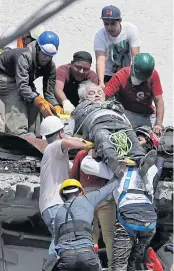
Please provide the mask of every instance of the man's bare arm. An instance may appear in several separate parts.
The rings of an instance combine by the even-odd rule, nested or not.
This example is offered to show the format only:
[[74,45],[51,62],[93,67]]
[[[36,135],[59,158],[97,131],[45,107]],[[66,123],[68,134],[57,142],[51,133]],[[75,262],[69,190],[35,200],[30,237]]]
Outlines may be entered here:
[[62,150],[69,149],[81,149],[88,150],[89,146],[87,145],[87,141],[84,140],[79,138],[80,139],[70,137],[68,138],[63,138],[62,141],[62,146],[61,144]]
[[140,53],[140,47],[132,47],[131,49],[131,53],[132,57],[133,57],[138,54]]
[[104,82],[105,68],[105,52],[101,51],[97,51],[95,52],[96,58],[96,69],[99,79],[99,84],[103,89],[105,86]]
[[67,100],[67,98],[63,90],[64,88],[64,82],[60,81],[61,80],[56,80],[56,89],[55,94],[56,98],[61,105],[62,105],[63,101],[66,100]]
[[164,114],[164,103],[162,95],[157,95],[159,96],[154,96],[154,101],[156,108],[156,122],[153,128],[153,131],[157,134],[161,133],[162,129],[162,126]]

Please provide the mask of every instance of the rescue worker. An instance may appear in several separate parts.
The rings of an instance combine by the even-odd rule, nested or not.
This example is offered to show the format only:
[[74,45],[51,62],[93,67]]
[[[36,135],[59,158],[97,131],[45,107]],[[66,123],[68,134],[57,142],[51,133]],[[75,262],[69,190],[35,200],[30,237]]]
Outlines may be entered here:
[[[98,84],[98,78],[97,74],[93,71],[91,69],[92,60],[92,56],[87,52],[83,51],[81,51],[74,53],[73,58],[73,59],[70,64],[63,65],[58,67],[57,69],[56,90],[56,97],[59,103],[59,104],[63,106],[63,110],[65,114],[71,114],[71,113],[78,104],[79,103],[78,88],[80,83],[86,80],[90,80],[96,84]],[[58,106],[58,112],[56,113],[59,113],[60,108]]]
[[32,41],[37,40],[37,39],[41,34],[42,33],[46,30],[45,29],[43,25],[40,25],[36,27],[28,32],[24,35],[22,37],[23,44],[23,48],[26,48]]
[[[5,122],[6,124],[5,117],[5,106],[1,99],[0,100],[0,130],[1,132],[5,132]],[[16,40],[15,40],[8,44],[2,49],[0,49],[0,54],[4,52],[5,51],[12,49],[18,48],[22,48],[21,41],[21,39],[19,38]],[[1,37],[1,39],[4,38],[6,38],[11,35],[16,31],[17,27],[13,26],[5,30]]]
[[[162,126],[164,113],[164,103],[163,99],[162,94],[163,93],[158,72],[154,68],[155,64],[155,60],[150,54],[146,53],[140,53],[134,57],[133,63],[130,67],[126,67],[117,72],[108,83],[104,90],[106,95],[109,97],[119,94],[119,100],[125,109],[125,113],[134,128],[144,125],[152,127],[155,133],[160,134],[162,130]],[[155,109],[152,105],[153,101],[155,104]]]
[[60,195],[64,201],[64,205],[60,207],[55,218],[55,244],[57,253],[60,258],[59,258],[57,266],[56,271],[61,271],[76,270],[91,271],[95,270],[96,271],[102,270],[98,256],[96,252],[92,236],[92,223],[94,216],[94,211],[97,205],[113,192],[117,184],[118,180],[112,178],[106,185],[99,189],[95,191],[90,192],[84,196],[84,190],[79,181],[73,179],[69,179],[63,182],[60,188]]
[[[57,191],[58,191],[63,181],[69,177],[69,171],[70,167],[68,155],[68,149],[90,149],[91,145],[87,142],[77,139],[70,137],[66,138],[64,131],[64,123],[58,117],[54,116],[48,116],[43,120],[41,124],[40,131],[41,136],[45,136],[48,143],[48,145],[45,150],[43,156],[41,163],[40,184],[40,191],[39,206],[41,215],[51,234],[53,234],[53,229],[54,219],[57,212],[62,203],[62,199]],[[52,247],[50,247],[50,252],[52,251]]]
[[[51,31],[45,31],[38,37],[37,41],[33,41],[28,48],[18,49],[12,49],[1,54],[0,57],[0,98],[5,105],[6,132],[18,135],[30,133],[30,128],[34,123],[39,110],[44,117],[51,115],[55,112],[52,104],[54,104],[54,96],[56,77],[56,68],[52,58],[58,52],[59,40],[58,35]],[[33,81],[40,76],[43,76],[43,93],[47,101],[38,93],[34,85]],[[30,110],[27,115],[27,105]]]
[[[121,104],[115,101],[105,101],[105,96],[104,92],[100,86],[96,86],[93,82],[88,81],[80,85],[79,91],[80,102],[81,101],[72,113],[72,117],[75,121],[75,129],[76,133],[81,132],[84,138],[89,140],[93,142],[95,146],[95,150],[100,157],[107,163],[109,167],[114,173],[116,177],[120,178],[120,169],[118,160],[120,156],[128,156],[132,158],[136,162],[139,167],[139,173],[143,177],[146,173],[149,167],[153,164],[156,159],[156,151],[150,151],[146,157],[145,152],[141,146],[136,135],[124,113],[124,109]],[[120,142],[115,141],[115,138],[118,132],[120,133],[121,131],[125,134],[123,136],[125,140],[124,147],[120,146]]]
[[[146,183],[142,180],[138,173],[137,167],[127,165],[124,176],[118,186],[113,192],[117,207],[117,220],[115,224],[113,243],[113,254],[112,269],[113,271],[117,270],[119,271],[123,270],[134,271],[136,270],[136,260],[138,259],[143,263],[145,249],[149,244],[155,233],[157,217],[156,213],[152,204],[153,192],[153,183],[155,176],[160,173],[162,164],[157,163],[158,167],[154,165],[149,169],[146,175]],[[89,155],[85,157],[81,165],[81,168],[86,174],[90,174],[99,177],[112,178],[113,174],[107,166],[102,162],[98,162],[92,158],[89,153]],[[159,144],[159,141],[153,139],[157,137],[153,134],[152,130],[148,137],[151,141],[151,146],[156,149]],[[141,130],[141,137],[143,137],[141,126],[138,131],[138,136]],[[144,148],[147,149],[151,148],[149,144]],[[147,136],[146,134],[144,140],[146,141]]]
[[[108,262],[108,267],[111,268],[112,258],[113,236],[114,225],[116,218],[116,205],[113,197],[109,196],[96,207],[94,215],[93,231],[93,235],[94,243],[98,244],[99,236],[100,238],[100,232],[99,225],[100,223],[104,244],[105,242]],[[106,179],[101,177],[99,178],[95,176],[87,174],[85,174],[81,168],[81,166],[83,163],[84,158],[88,155],[88,151],[82,150],[77,153],[77,154],[73,162],[73,165],[70,172],[70,177],[74,179],[78,179],[80,182],[86,194],[94,190],[100,189],[103,185],[104,185],[109,181]],[[95,151],[91,150],[93,154],[94,158],[96,156]]]
[[96,57],[96,65],[97,71],[99,78],[99,85],[103,88],[105,87],[105,83],[109,81],[116,71],[131,64],[131,58],[138,54],[140,50],[140,41],[138,32],[137,28],[134,24],[127,22],[122,22],[121,13],[117,7],[111,5],[105,7],[102,9],[101,18],[105,27],[101,29],[96,33],[94,41],[94,49]]

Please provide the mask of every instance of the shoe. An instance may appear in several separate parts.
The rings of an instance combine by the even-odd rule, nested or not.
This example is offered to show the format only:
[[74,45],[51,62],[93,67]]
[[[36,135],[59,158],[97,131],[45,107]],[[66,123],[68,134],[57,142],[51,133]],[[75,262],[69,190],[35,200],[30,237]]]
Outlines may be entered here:
[[156,150],[152,150],[148,152],[145,157],[143,157],[140,161],[139,169],[138,171],[139,175],[143,178],[147,173],[150,167],[155,164],[156,158],[157,158],[157,154]]

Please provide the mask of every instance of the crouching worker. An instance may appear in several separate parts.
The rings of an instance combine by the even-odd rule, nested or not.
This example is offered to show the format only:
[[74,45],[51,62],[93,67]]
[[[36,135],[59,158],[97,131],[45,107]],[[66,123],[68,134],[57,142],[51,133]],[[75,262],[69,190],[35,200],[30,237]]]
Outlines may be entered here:
[[[149,244],[155,233],[157,216],[154,208],[152,204],[153,190],[153,183],[154,179],[161,170],[161,164],[156,162],[148,171],[144,178],[147,182],[144,182],[138,173],[138,169],[137,166],[131,166],[127,165],[122,179],[117,188],[115,189],[113,194],[117,205],[117,220],[115,224],[113,244],[113,248],[112,271],[136,271],[136,262],[137,258],[143,262],[144,254],[146,248]],[[107,178],[110,176],[111,172],[103,162],[98,162],[90,156],[86,156],[83,160],[81,167],[86,174],[101,176]],[[153,148],[158,145],[158,141],[153,141]],[[149,150],[145,143],[145,139],[143,145],[148,152]],[[141,140],[142,142],[143,133],[141,133]],[[154,165],[158,163],[158,167]]]
[[95,246],[93,241],[92,222],[94,218],[94,211],[97,205],[113,192],[116,187],[118,180],[112,178],[106,185],[99,189],[95,191],[90,192],[86,195],[84,195],[84,191],[81,185],[77,180],[73,179],[69,179],[63,182],[60,188],[60,195],[64,202],[64,206],[60,207],[55,218],[55,243],[57,255],[60,257],[52,270],[57,271],[81,270],[86,271],[98,271],[102,270],[98,256],[95,250]]
[[[0,100],[5,104],[5,120],[6,118],[5,132],[18,135],[26,134],[29,132],[36,133],[37,127],[35,127],[39,112],[45,117],[56,114],[54,106],[57,102],[54,96],[56,79],[56,68],[54,63],[52,60],[53,56],[57,54],[59,43],[59,38],[56,33],[49,31],[45,31],[39,36],[37,40],[29,44],[28,48],[17,48],[6,51],[0,55]],[[39,93],[34,84],[35,79],[43,76],[43,93],[45,100]]]

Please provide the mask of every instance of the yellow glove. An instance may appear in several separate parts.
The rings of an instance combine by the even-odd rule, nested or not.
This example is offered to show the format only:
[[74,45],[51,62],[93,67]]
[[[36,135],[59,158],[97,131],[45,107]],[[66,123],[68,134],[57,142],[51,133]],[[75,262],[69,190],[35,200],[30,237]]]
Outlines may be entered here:
[[137,166],[136,162],[128,158],[121,160],[120,158],[119,161],[125,163],[127,167],[128,166]]
[[65,114],[57,114],[59,118],[66,120],[68,120],[69,119],[71,115]]
[[89,151],[89,150],[94,148],[94,144],[92,142],[85,140],[84,141],[85,145],[86,143],[85,150],[88,151]]
[[39,94],[39,96],[35,98],[34,102],[36,106],[37,107],[41,110],[40,111],[44,118],[48,116],[54,115],[53,112],[56,113],[54,107],[41,96]]
[[69,114],[64,114],[64,111],[62,107],[58,105],[57,105],[55,106],[54,107],[55,111],[58,117],[62,119],[67,120],[71,117],[70,116]]

